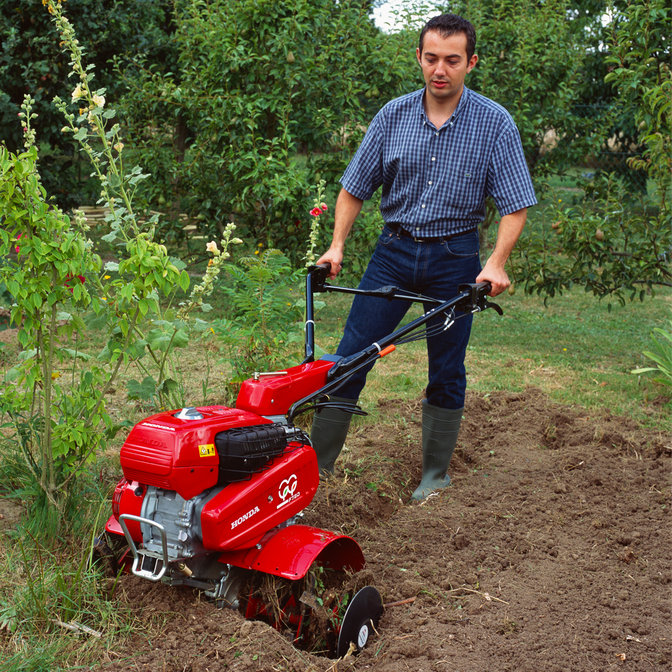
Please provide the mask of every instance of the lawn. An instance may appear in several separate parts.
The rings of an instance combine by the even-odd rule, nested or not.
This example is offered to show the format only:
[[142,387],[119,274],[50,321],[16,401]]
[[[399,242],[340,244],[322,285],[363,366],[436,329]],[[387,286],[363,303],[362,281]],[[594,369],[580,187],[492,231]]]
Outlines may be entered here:
[[[495,390],[519,391],[529,386],[540,388],[554,401],[582,406],[588,409],[604,409],[614,414],[628,416],[648,427],[672,432],[669,392],[646,377],[632,374],[632,369],[649,363],[641,353],[650,347],[650,330],[664,325],[672,310],[672,291],[662,289],[653,297],[623,305],[599,300],[578,289],[544,302],[542,298],[517,292],[513,295],[505,294],[496,300],[505,312],[501,318],[494,310],[476,316],[467,355],[469,388],[480,394],[487,394]],[[414,398],[420,394],[425,381],[424,342],[402,345],[393,355],[379,363],[370,376],[370,383],[364,391],[363,402],[369,404],[382,395]],[[347,314],[348,300],[341,296],[328,295],[326,306],[320,314],[317,329],[318,342],[327,349],[335,348],[340,330]]]

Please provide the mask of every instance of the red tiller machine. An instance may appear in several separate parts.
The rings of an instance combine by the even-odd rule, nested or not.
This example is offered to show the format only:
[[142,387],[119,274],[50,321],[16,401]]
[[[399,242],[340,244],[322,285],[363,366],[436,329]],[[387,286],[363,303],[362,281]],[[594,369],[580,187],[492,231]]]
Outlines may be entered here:
[[[328,265],[310,267],[306,282],[306,334],[304,363],[284,370],[256,374],[242,384],[235,406],[186,407],[145,418],[132,429],[120,452],[123,475],[113,494],[112,512],[97,550],[118,568],[151,581],[198,588],[218,604],[238,608],[246,617],[265,620],[279,630],[288,631],[297,646],[316,647],[316,631],[321,633],[318,647],[332,656],[343,656],[350,648],[361,649],[374,631],[382,612],[382,600],[376,588],[364,586],[349,599],[344,595],[327,601],[316,593],[324,587],[325,573],[348,576],[365,567],[363,552],[353,538],[299,523],[301,513],[314,498],[319,484],[317,461],[308,436],[293,423],[299,413],[331,405],[329,393],[339,387],[349,375],[394,350],[396,344],[425,337],[450,326],[462,316],[496,306],[487,301],[488,283],[462,286],[456,298],[443,302],[390,287],[369,291],[327,285]],[[329,356],[314,360],[314,292],[339,292],[380,296],[381,300],[400,299],[434,306],[424,314],[368,348],[346,359]],[[272,598],[261,589],[269,577],[276,593]]]

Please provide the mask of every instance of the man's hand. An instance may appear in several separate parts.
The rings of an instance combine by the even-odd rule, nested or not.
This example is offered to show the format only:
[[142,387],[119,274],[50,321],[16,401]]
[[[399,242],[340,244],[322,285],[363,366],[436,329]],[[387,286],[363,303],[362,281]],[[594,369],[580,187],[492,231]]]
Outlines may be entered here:
[[329,250],[317,260],[316,265],[326,263],[330,263],[330,269],[329,278],[332,279],[336,277],[342,268],[343,253],[340,249],[329,248]]
[[477,277],[475,281],[477,283],[486,281],[490,282],[492,288],[489,295],[493,297],[505,291],[511,284],[508,275],[503,267],[499,267],[488,260],[488,261],[481,272]]

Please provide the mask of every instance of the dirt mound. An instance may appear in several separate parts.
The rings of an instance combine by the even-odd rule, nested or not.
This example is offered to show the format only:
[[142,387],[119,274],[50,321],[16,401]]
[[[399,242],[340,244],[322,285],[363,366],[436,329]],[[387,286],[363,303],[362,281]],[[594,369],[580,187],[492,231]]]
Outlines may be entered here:
[[455,485],[417,506],[406,503],[420,476],[420,403],[381,402],[383,423],[357,425],[337,466],[337,477],[323,484],[305,516],[305,523],[353,535],[363,548],[371,581],[388,605],[381,620],[378,635],[357,659],[332,661],[294,649],[282,635],[263,623],[245,621],[235,612],[216,609],[190,590],[180,590],[124,576],[118,589],[120,605],[130,605],[142,619],[156,619],[156,637],[138,636],[119,644],[96,669],[112,671],[311,671],[434,672],[456,670],[460,672],[666,670],[672,665],[672,571],[670,565],[670,501],[672,437],[644,431],[628,420],[552,404],[536,389],[522,393],[469,397],[460,440],[450,471]]

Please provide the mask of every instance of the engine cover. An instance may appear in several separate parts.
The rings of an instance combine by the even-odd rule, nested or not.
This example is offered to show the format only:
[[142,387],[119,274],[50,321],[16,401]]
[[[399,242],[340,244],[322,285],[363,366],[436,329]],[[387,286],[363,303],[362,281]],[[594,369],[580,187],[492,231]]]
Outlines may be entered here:
[[176,411],[165,412],[150,417],[135,425],[121,449],[120,460],[124,475],[128,481],[136,481],[148,486],[174,491],[187,500],[218,484],[219,478],[220,459],[215,444],[217,434],[232,428],[272,424],[270,420],[249,411],[221,406],[211,406],[196,409],[198,417],[179,418]]
[[275,459],[267,469],[253,475],[251,479],[230,484],[218,492],[204,503],[200,515],[202,545],[209,550],[230,551],[248,548],[256,545],[267,531],[285,522],[308,506],[316,493],[319,481],[317,461],[313,447],[291,442],[286,452],[280,457]]

